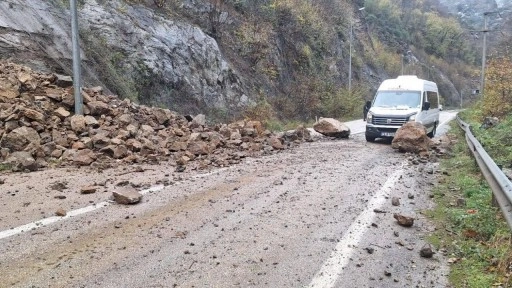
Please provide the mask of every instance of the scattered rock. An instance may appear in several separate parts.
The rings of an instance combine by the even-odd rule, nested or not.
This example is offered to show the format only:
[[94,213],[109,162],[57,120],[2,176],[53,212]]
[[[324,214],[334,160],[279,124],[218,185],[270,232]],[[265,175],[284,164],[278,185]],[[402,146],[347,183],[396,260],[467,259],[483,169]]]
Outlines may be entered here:
[[97,191],[97,187],[95,186],[85,186],[87,187],[82,187],[80,191],[81,194],[92,194],[96,192]]
[[400,205],[400,201],[398,197],[392,197],[392,205],[394,206],[398,206]]
[[414,222],[414,218],[406,216],[405,216],[398,214],[397,215],[395,212],[394,217],[397,221],[397,223],[401,226],[405,227],[409,227],[413,226]]
[[61,208],[59,209],[55,212],[56,217],[57,216],[63,217],[67,215],[67,211]]
[[49,187],[50,189],[55,190],[61,192],[66,189],[68,188],[67,185],[69,183],[65,182],[53,182]]
[[321,118],[313,125],[313,129],[317,132],[322,134],[326,136],[338,138],[348,138],[350,135],[350,128],[343,123],[335,119],[331,118]]
[[377,208],[372,211],[375,213],[387,213],[387,211],[381,209],[377,209]]
[[425,244],[420,250],[420,256],[424,258],[432,258],[434,253],[431,245],[429,244]]
[[[302,126],[288,137],[268,132],[259,121],[244,120],[228,124],[209,126],[204,115],[186,118],[166,109],[149,107],[133,103],[129,99],[122,100],[113,95],[104,95],[101,87],[83,88],[82,95],[84,99],[84,115],[73,115],[74,98],[68,76],[38,73],[18,65],[0,61],[0,70],[2,74],[0,81],[0,128],[0,161],[5,161],[8,156],[14,152],[27,150],[32,155],[39,166],[46,166],[50,163],[55,163],[60,166],[76,165],[81,166],[106,166],[122,161],[130,163],[153,163],[170,159],[177,159],[183,156],[180,166],[193,165],[194,169],[203,169],[209,166],[223,167],[227,165],[239,163],[243,157],[259,156],[292,147],[306,141],[311,141],[309,130]],[[23,86],[23,93],[19,93],[22,81],[31,84]],[[38,148],[42,151],[35,156]],[[32,98],[36,101],[26,101]]]
[[119,187],[116,187],[116,189],[113,193],[114,199],[117,203],[127,205],[131,204],[135,204],[141,201],[142,197],[142,194],[141,194],[135,190],[135,188],[127,186],[123,186]]
[[499,124],[499,118],[495,117],[485,117],[485,118],[481,126],[480,125],[480,129],[487,129],[495,126]]
[[375,249],[371,247],[368,247],[364,249],[370,254],[373,254],[375,250]]

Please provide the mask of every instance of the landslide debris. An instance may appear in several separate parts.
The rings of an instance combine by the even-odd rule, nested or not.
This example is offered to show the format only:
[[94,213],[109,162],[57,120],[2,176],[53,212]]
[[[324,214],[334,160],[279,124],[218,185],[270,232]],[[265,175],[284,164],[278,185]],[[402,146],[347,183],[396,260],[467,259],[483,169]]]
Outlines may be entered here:
[[72,81],[70,77],[54,74],[38,73],[27,67],[0,61],[0,163],[1,167],[9,167],[14,171],[31,171],[50,166],[90,166],[94,168],[103,169],[124,163],[155,163],[166,161],[180,169],[186,166],[198,169],[214,166],[220,167],[238,163],[244,157],[268,154],[297,145],[303,141],[311,141],[310,136],[300,128],[292,135],[286,132],[286,137],[276,135],[267,130],[257,121],[240,121],[228,124],[208,125],[201,115],[194,117],[185,117],[167,109],[145,106],[134,103],[128,99],[123,100],[114,95],[105,95],[101,87],[84,88],[82,93],[84,104],[84,115],[75,115]]

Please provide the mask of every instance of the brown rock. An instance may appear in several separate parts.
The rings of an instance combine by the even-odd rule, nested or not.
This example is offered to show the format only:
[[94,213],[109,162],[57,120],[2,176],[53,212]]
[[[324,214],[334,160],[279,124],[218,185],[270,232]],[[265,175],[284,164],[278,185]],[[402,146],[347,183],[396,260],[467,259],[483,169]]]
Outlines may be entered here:
[[99,122],[92,116],[89,115],[85,116],[85,122],[88,127],[98,128],[99,126]]
[[335,119],[331,118],[320,118],[318,122],[313,125],[313,129],[318,132],[326,136],[340,138],[348,138],[350,134],[350,128],[341,122]]
[[84,116],[82,115],[73,115],[70,120],[71,127],[74,132],[79,133],[86,131],[86,121]]
[[0,78],[0,98],[14,99],[20,95],[19,89],[20,87],[19,83],[17,83],[18,81],[11,79]]
[[23,115],[26,117],[32,120],[38,121],[39,122],[43,122],[45,119],[45,115],[35,110],[26,108],[25,110],[24,108]]
[[85,186],[87,187],[82,187],[80,191],[81,194],[92,194],[96,192],[98,188],[99,187],[93,186]]
[[39,166],[36,161],[29,152],[25,151],[18,151],[10,154],[6,162],[10,164],[14,172],[15,171],[25,171],[23,170],[36,171],[39,167]]
[[126,157],[128,154],[128,148],[124,145],[114,146],[116,145],[108,145],[100,150],[100,152],[105,153],[111,157],[115,159],[118,159]]
[[50,155],[52,156],[50,157],[59,158],[62,156],[63,152],[63,150],[57,149],[55,150],[53,150]]
[[55,100],[59,102],[63,99],[62,98],[63,91],[59,89],[47,88],[46,88],[45,92],[47,97],[51,99]]
[[71,147],[72,149],[77,150],[81,150],[86,148],[85,144],[83,142],[77,141],[79,142],[74,142]]
[[65,210],[61,208],[59,209],[55,212],[56,217],[57,216],[63,217],[67,215],[67,214],[66,210]]
[[396,149],[400,152],[405,152],[418,153],[428,151],[431,145],[432,141],[427,135],[426,128],[421,124],[416,122],[408,122],[398,129],[392,142],[392,148]]
[[187,148],[187,150],[191,153],[195,155],[205,155],[209,154],[208,144],[206,142],[202,141],[195,141],[193,142],[189,142]]
[[66,136],[65,136],[59,131],[55,129],[53,130],[52,131],[52,136],[53,142],[57,143],[56,144],[66,148],[69,147],[69,143]]
[[187,149],[188,144],[187,142],[175,141],[169,145],[169,150],[173,152],[183,151]]
[[70,116],[71,114],[70,112],[63,107],[60,107],[54,111],[54,115],[55,115],[62,119]]
[[113,192],[113,196],[115,201],[120,204],[128,205],[131,204],[135,204],[141,201],[142,197],[142,194],[141,194],[135,190],[135,188],[127,186],[123,186],[121,187],[116,187],[115,191]]
[[397,222],[400,226],[409,227],[413,226],[414,222],[414,218],[406,216],[404,216],[399,214],[395,214],[393,215]]
[[172,116],[172,112],[169,110],[168,109],[156,108],[157,109],[153,109],[153,114],[160,125],[164,125],[168,123]]
[[39,145],[41,140],[39,134],[33,128],[27,127],[20,127],[15,129],[9,133],[3,135],[3,136],[0,140],[0,146],[4,148],[8,148],[12,151],[21,151],[27,147],[31,143]]
[[93,100],[91,96],[87,92],[83,90],[82,92],[81,90],[82,100],[83,98],[83,103],[87,104],[88,103],[92,102]]
[[285,149],[285,147],[279,138],[272,136],[267,140],[269,145],[276,150],[280,150]]
[[72,89],[68,92],[64,92],[62,95],[61,103],[65,105],[70,108],[74,107],[75,102],[74,95]]
[[139,152],[142,148],[143,146],[141,142],[140,142],[135,139],[129,139],[126,141],[126,145],[128,149],[134,152]]
[[76,165],[83,166],[87,166],[89,165],[96,160],[96,156],[92,150],[88,149],[82,149],[84,150],[80,150],[74,154],[73,159],[73,163]]
[[92,116],[96,116],[107,115],[109,114],[111,110],[108,104],[105,103],[100,101],[93,101],[89,103],[87,103],[88,108],[90,109],[90,113]]

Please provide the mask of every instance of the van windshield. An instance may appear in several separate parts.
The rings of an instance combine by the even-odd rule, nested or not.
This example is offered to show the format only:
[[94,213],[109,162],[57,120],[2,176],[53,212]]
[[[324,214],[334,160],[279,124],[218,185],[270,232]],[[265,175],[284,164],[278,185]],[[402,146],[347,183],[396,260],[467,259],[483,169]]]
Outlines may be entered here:
[[421,92],[419,91],[378,91],[375,97],[374,101],[373,106],[380,107],[398,107],[419,108],[420,104]]

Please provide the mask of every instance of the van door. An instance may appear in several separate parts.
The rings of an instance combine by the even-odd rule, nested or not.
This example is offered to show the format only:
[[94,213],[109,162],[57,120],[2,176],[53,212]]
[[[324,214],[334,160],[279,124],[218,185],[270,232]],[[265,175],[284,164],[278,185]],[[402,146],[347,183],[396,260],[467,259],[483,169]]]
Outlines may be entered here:
[[425,96],[426,94],[425,101],[430,104],[430,108],[426,111],[424,111],[425,113],[425,117],[423,125],[426,127],[428,131],[433,131],[431,130],[435,128],[434,127],[439,121],[439,112],[440,114],[439,105],[439,97],[437,92],[433,91],[425,91]]

